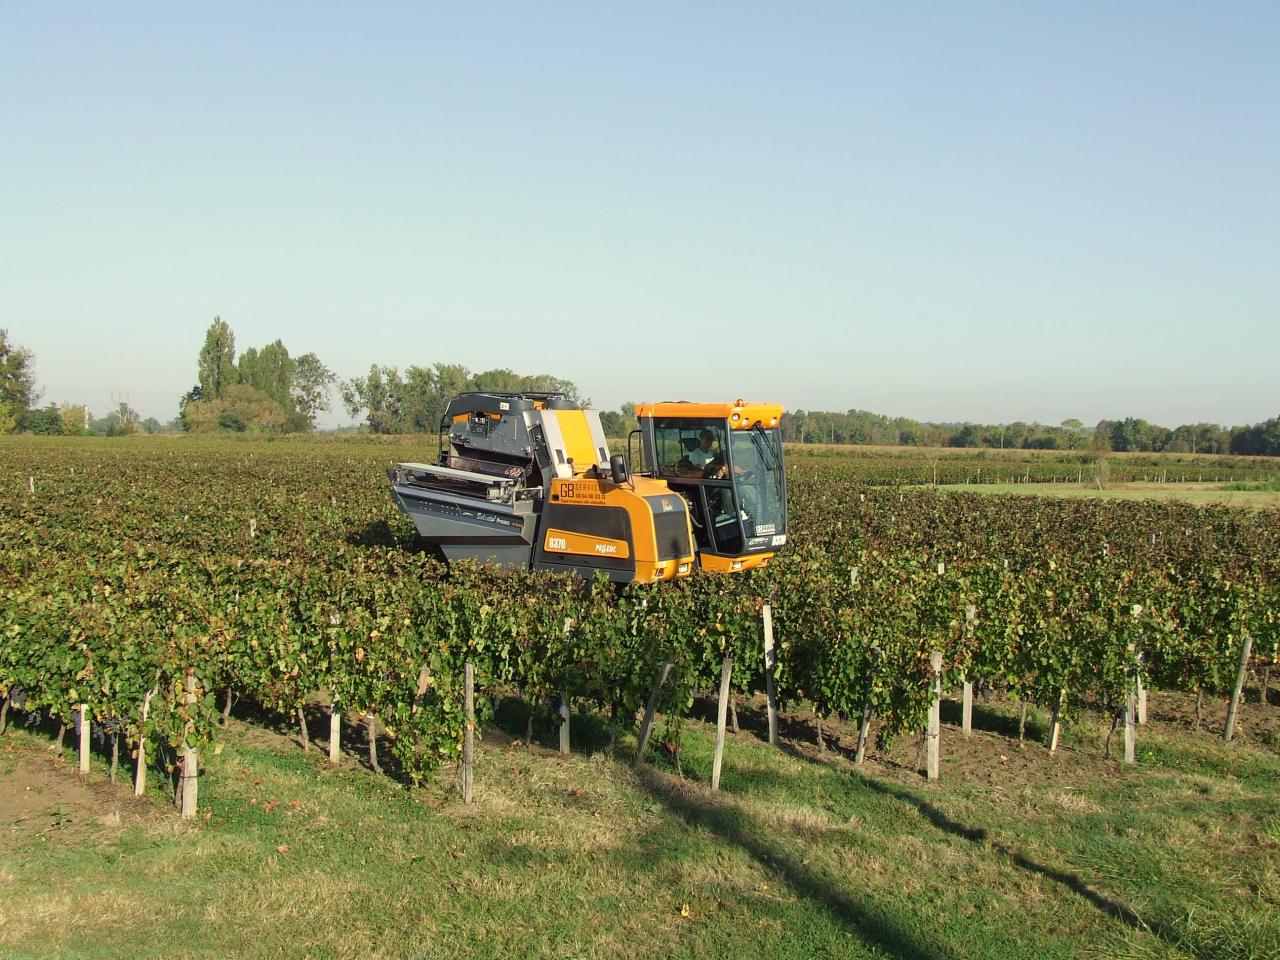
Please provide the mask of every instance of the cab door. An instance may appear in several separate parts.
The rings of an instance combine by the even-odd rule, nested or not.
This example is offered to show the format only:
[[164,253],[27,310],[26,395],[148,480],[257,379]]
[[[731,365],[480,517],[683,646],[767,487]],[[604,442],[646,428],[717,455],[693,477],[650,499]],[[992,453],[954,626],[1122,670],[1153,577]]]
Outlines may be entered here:
[[728,478],[733,476],[728,422],[722,419],[692,418],[646,418],[642,435],[648,475],[664,480],[688,501],[698,551],[726,557],[738,556],[744,544],[740,512],[733,484]]

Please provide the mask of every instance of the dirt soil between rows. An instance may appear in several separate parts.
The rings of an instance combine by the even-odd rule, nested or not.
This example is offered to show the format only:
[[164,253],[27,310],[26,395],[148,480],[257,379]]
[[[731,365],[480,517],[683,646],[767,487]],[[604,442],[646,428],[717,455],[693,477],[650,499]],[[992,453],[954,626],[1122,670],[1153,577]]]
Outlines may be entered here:
[[0,748],[0,849],[57,837],[63,842],[112,841],[128,826],[143,823],[162,829],[174,829],[178,821],[148,801],[135,799],[130,785],[122,780],[113,785],[96,773],[80,778],[73,763],[53,754],[42,745],[26,745],[10,738]]

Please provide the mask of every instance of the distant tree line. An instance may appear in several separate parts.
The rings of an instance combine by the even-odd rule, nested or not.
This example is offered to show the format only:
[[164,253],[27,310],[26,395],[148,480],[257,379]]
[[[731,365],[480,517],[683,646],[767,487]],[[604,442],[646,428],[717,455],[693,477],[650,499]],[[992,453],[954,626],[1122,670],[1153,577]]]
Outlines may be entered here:
[[549,375],[522,375],[505,368],[472,373],[462,364],[437,363],[430,366],[410,366],[401,371],[395,366],[372,366],[367,376],[350,379],[341,383],[339,390],[348,413],[362,421],[370,432],[382,434],[437,432],[450,399],[461,393],[472,391],[516,392],[521,391],[560,392],[573,402],[589,405],[572,382]]
[[[234,331],[218,316],[207,329],[197,366],[198,383],[179,400],[179,417],[169,425],[140,415],[123,402],[98,419],[84,406],[62,403],[39,406],[42,395],[35,382],[33,353],[11,341],[8,332],[0,327],[0,433],[17,433],[111,436],[181,430],[193,432],[283,432],[312,430],[318,413],[329,409],[330,390],[336,383],[347,411],[374,433],[436,432],[449,399],[465,391],[559,391],[576,403],[590,405],[572,381],[549,375],[522,375],[505,368],[473,373],[460,364],[437,363],[429,366],[371,366],[368,375],[340,382],[313,352],[293,358],[279,339],[261,348],[249,348],[237,358]],[[1280,456],[1280,416],[1248,426],[1226,427],[1208,423],[1186,424],[1170,429],[1139,418],[1103,420],[1091,428],[1072,418],[1057,425],[1017,422],[1007,424],[933,423],[857,410],[842,413],[798,409],[783,418],[782,433],[787,442],[1108,451],[1135,451]],[[625,437],[635,425],[635,404],[627,403],[618,411],[601,411],[602,424],[609,437]]]
[[143,418],[126,403],[120,403],[101,418],[93,417],[87,406],[64,403],[59,405],[51,403],[45,407],[31,410],[23,420],[22,432],[39,435],[88,436],[124,436],[137,433],[155,434],[178,431],[179,425],[175,420],[165,425],[153,417]]
[[898,446],[936,446],[1134,452],[1170,452],[1280,456],[1280,416],[1251,426],[1229,427],[1206,423],[1186,424],[1170,429],[1139,418],[1103,420],[1091,428],[1074,418],[1057,425],[1017,422],[1006,424],[933,423],[854,410],[845,413],[797,410],[783,418],[783,439],[796,443],[871,444]]
[[329,390],[337,377],[311,352],[293,359],[280,339],[260,348],[248,348],[236,359],[234,330],[217,315],[208,329],[198,359],[198,383],[179,400],[178,424],[188,432],[300,432],[314,429],[317,413],[329,409]]

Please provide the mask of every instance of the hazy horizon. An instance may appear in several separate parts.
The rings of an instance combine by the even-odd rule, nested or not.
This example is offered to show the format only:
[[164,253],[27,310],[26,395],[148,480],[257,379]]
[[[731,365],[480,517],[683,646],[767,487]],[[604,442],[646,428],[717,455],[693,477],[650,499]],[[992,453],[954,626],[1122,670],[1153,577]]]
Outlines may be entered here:
[[[1251,424],[1280,414],[1280,189],[1280,6],[1086,3],[1068,7],[985,4],[930,8],[657,4],[629,10],[575,5],[497,11],[336,5],[10,9],[0,47],[6,175],[0,184],[0,326],[33,352],[45,401],[84,403],[100,414],[119,395],[143,415],[167,421],[196,379],[196,356],[215,313],[233,326],[239,351],[281,338],[294,356],[311,350],[344,379],[379,365],[453,363],[567,377],[604,410],[638,399],[772,399],[801,410],[866,410],[931,422],[1059,422],[1141,417],[1156,423]],[[327,425],[350,422],[336,397]]]

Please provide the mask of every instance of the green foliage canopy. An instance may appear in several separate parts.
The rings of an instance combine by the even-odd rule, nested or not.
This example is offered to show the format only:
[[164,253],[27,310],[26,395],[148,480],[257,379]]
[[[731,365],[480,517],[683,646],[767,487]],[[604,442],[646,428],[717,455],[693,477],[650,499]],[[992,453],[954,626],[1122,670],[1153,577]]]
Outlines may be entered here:
[[239,381],[239,373],[235,364],[235,337],[231,327],[217,315],[206,333],[205,342],[200,351],[198,369],[199,382],[204,398],[215,399],[221,397],[223,390]]
[[571,381],[544,374],[522,375],[504,368],[472,374],[462,365],[437,363],[431,366],[410,366],[402,372],[397,367],[373,365],[367,376],[349,379],[341,383],[340,390],[344,405],[351,416],[361,417],[371,432],[382,434],[427,432],[432,434],[438,430],[449,400],[461,393],[472,391],[534,391],[563,392],[572,402],[589,405],[590,401],[581,397],[577,388]]
[[11,342],[7,330],[0,327],[0,433],[10,433],[16,430],[39,397],[34,378],[34,356],[30,351]]
[[236,360],[234,331],[219,317],[215,317],[206,333],[198,364],[199,383],[179,400],[179,425],[191,432],[290,432],[314,429],[316,414],[329,406],[328,392],[336,377],[312,352],[293,359],[280,338],[261,348],[249,348]]

